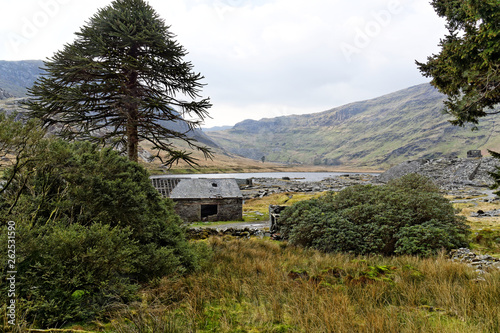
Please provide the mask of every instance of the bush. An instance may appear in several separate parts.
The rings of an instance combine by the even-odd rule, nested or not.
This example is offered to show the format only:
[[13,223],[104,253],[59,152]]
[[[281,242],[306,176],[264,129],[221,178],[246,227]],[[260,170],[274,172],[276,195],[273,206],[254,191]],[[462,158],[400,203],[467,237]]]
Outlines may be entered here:
[[[42,326],[58,326],[66,322],[84,320],[97,316],[108,306],[117,302],[127,302],[133,299],[138,283],[167,275],[192,271],[198,267],[197,254],[186,240],[180,218],[174,213],[172,201],[161,197],[151,184],[146,170],[110,149],[100,149],[96,146],[85,142],[70,143],[58,140],[46,139],[38,143],[33,155],[24,160],[22,168],[7,170],[3,176],[11,180],[8,187],[3,189],[0,198],[0,223],[2,243],[7,234],[6,229],[7,221],[16,221],[16,251],[18,284],[16,290],[18,305],[29,321],[36,320]],[[4,303],[7,293],[2,283],[0,301]],[[6,262],[6,250],[0,254],[2,262]],[[0,278],[5,279],[6,269],[0,272]]]
[[89,319],[95,316],[108,306],[134,299],[137,286],[126,277],[137,271],[135,266],[138,247],[130,237],[130,230],[118,227],[112,228],[108,225],[94,224],[88,227],[76,224],[69,225],[58,223],[52,223],[36,229],[28,229],[24,223],[17,223],[17,262],[16,287],[18,314],[23,313],[28,321],[43,326],[58,326],[64,323]]
[[281,227],[280,234],[292,244],[310,247],[330,252],[348,252],[358,254],[376,253],[385,255],[402,254],[416,254],[425,256],[437,253],[441,249],[449,249],[467,246],[468,228],[463,218],[457,216],[451,203],[440,194],[438,188],[428,179],[422,176],[412,174],[391,182],[384,186],[358,185],[347,188],[335,195],[330,194],[318,199],[298,203],[284,210],[280,220]]

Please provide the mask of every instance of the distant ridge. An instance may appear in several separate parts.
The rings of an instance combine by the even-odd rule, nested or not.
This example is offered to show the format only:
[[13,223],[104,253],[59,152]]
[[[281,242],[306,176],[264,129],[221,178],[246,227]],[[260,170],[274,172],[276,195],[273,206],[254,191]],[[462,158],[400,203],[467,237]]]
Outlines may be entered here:
[[335,166],[365,166],[386,168],[410,159],[427,158],[436,158],[442,156],[465,156],[467,150],[480,149],[486,154],[486,149],[500,150],[499,128],[494,117],[485,118],[479,127],[479,131],[472,132],[470,128],[455,127],[448,122],[450,117],[441,113],[445,97],[429,84],[421,84],[373,99],[349,104],[314,114],[288,116],[258,120],[245,120],[235,125],[232,129],[206,133],[215,141],[226,150],[242,156],[258,160],[265,156],[265,161],[295,164],[328,165]]
[[207,128],[203,127],[202,129],[204,132],[219,131],[230,129],[234,126],[216,126]]

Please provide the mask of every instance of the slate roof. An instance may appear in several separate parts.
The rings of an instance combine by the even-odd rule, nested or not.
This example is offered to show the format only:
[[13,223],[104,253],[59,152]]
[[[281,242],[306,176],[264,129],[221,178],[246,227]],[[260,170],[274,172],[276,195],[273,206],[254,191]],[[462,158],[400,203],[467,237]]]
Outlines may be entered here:
[[169,197],[173,199],[195,199],[218,198],[242,198],[243,196],[235,179],[200,179],[193,178],[189,179],[180,179],[174,188],[169,192]]

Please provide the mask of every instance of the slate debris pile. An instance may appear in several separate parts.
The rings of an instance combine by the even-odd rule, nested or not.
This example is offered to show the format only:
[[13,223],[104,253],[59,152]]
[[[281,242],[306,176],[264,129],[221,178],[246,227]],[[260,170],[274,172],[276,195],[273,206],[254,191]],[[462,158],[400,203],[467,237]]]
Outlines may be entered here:
[[483,158],[443,158],[426,160],[426,159],[410,161],[405,162],[391,168],[379,176],[377,180],[384,183],[410,173],[417,173],[426,176],[431,179],[444,190],[451,190],[461,188],[465,186],[482,187],[489,187],[494,184],[494,180],[490,177],[489,172],[493,172],[499,161],[491,157],[485,157]]
[[14,96],[1,88],[0,89],[0,100],[2,99],[13,98]]

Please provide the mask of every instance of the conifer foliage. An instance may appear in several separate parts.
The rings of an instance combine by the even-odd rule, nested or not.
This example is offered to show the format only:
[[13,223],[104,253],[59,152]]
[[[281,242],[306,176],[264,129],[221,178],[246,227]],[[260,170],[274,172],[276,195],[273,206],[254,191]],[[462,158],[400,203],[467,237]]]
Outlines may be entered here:
[[478,124],[478,119],[487,115],[500,113],[495,107],[500,101],[500,3],[496,0],[475,0],[467,1],[433,0],[431,3],[439,16],[447,20],[448,35],[440,42],[441,52],[428,57],[426,64],[417,62],[420,70],[425,76],[433,78],[431,83],[443,93],[447,95],[448,99],[445,103],[445,111],[454,117],[452,124],[463,126],[467,122]]
[[[208,114],[210,99],[201,97],[203,75],[193,72],[193,65],[182,58],[188,53],[175,39],[169,28],[152,7],[143,0],[115,0],[108,6],[98,11],[76,34],[77,38],[45,62],[45,74],[37,80],[30,91],[31,99],[27,104],[32,117],[41,118],[46,126],[58,125],[61,134],[68,138],[80,138],[127,148],[129,160],[138,161],[138,144],[142,139],[151,142],[159,158],[161,150],[167,152],[167,159],[163,160],[167,165],[179,160],[195,163],[194,159],[187,153],[176,148],[170,139],[181,139],[203,152],[206,157],[211,155],[210,150],[193,140],[185,133],[175,131],[164,126],[165,121],[184,122],[192,129],[197,127]],[[183,119],[188,114],[190,120]]]

